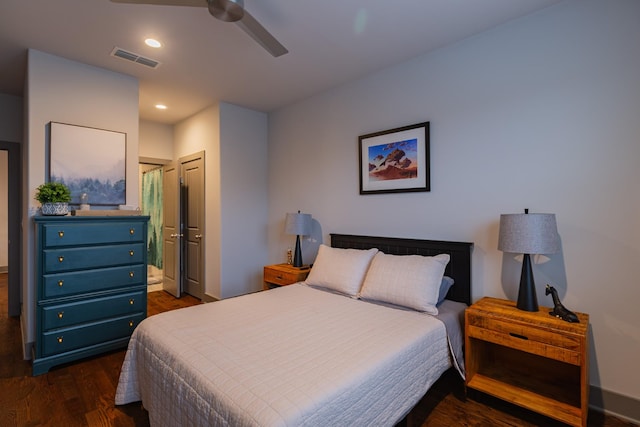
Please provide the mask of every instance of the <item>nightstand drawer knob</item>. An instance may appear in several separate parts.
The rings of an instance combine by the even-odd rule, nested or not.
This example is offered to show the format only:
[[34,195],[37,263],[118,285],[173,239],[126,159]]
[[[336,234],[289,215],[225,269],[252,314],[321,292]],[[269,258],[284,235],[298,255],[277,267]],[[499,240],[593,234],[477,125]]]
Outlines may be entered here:
[[528,336],[527,338],[526,336],[514,333],[509,333],[510,336],[514,337],[519,339],[528,340]]
[[275,277],[280,280],[283,279],[283,276],[279,275]]
[[129,277],[132,278],[134,277],[134,272],[132,271],[129,272]]
[[61,287],[63,286],[64,282],[63,280],[59,280],[58,282],[58,286]]
[[129,232],[130,232],[130,235],[134,235],[135,231],[132,227]]
[[57,338],[57,342],[59,343],[63,343],[63,338],[64,337],[60,336],[58,337]]
[[134,323],[131,319],[129,322],[129,327],[133,327],[134,325]]
[[132,250],[130,250],[129,253],[130,256],[133,256],[134,255],[134,251]]
[[129,302],[130,305],[134,305],[135,301],[134,299],[130,299]]
[[58,312],[58,313],[57,315],[59,319],[62,319],[64,314],[64,312]]
[[59,230],[58,235],[60,238],[64,237],[64,231],[60,231]]
[[61,264],[64,260],[64,256],[59,256],[58,259],[58,260]]

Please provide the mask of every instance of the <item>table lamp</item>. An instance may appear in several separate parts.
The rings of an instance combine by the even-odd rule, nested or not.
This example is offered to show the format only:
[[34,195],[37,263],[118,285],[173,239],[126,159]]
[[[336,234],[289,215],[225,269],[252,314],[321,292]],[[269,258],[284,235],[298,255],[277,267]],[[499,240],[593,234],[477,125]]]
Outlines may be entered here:
[[296,244],[294,254],[293,266],[299,268],[303,266],[302,256],[300,244],[300,236],[309,235],[311,232],[312,218],[311,214],[304,214],[299,211],[296,213],[286,213],[285,229],[285,233],[296,235]]
[[521,310],[535,312],[538,308],[535,286],[530,258],[530,254],[549,254],[558,252],[560,248],[560,241],[557,230],[555,214],[529,214],[526,208],[524,214],[501,214],[500,220],[498,249],[504,252],[513,253],[523,253],[522,269],[517,304],[517,308]]

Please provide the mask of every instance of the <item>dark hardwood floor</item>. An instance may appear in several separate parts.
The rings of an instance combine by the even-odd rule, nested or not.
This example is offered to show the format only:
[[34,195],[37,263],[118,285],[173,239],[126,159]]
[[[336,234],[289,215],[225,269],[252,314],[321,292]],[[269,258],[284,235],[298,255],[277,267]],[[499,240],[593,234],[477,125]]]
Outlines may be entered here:
[[[0,340],[3,344],[0,348],[0,427],[21,426],[113,426],[124,427],[149,425],[148,415],[139,403],[116,407],[113,402],[121,365],[125,355],[125,350],[115,351],[100,356],[52,368],[49,373],[35,377],[31,376],[31,363],[22,359],[20,322],[18,318],[9,318],[7,312],[7,285],[6,274],[0,274]],[[411,427],[444,426],[543,426],[555,427],[564,425],[479,394],[472,399],[465,396],[463,383],[454,371],[448,371],[408,416],[407,425]],[[196,298],[186,296],[177,300],[163,291],[149,293],[147,314],[151,315],[200,303]],[[628,427],[637,425],[592,411],[587,424],[591,427]]]

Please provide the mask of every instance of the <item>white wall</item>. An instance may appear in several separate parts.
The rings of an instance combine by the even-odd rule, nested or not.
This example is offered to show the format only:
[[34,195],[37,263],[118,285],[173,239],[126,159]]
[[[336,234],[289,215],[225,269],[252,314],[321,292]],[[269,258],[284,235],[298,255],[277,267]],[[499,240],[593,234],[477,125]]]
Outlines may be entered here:
[[220,103],[220,130],[221,234],[221,297],[226,298],[260,290],[262,289],[263,266],[267,263],[267,258],[268,172],[267,115],[262,113],[226,103]]
[[204,293],[219,300],[221,294],[220,285],[221,240],[220,235],[221,222],[220,217],[220,168],[219,105],[214,105],[179,123],[174,126],[174,159],[178,159],[201,151],[205,151],[205,192],[206,196],[205,205],[204,253],[206,269],[204,281],[205,285]]
[[201,151],[205,151],[205,209],[206,213],[205,230],[205,294],[216,299],[221,299],[259,290],[262,285],[262,270],[267,258],[266,235],[267,197],[267,120],[266,114],[225,103],[208,108],[176,125],[174,134],[176,159]]
[[10,142],[15,142],[22,143],[23,123],[23,101],[22,97],[4,94],[0,94],[0,140]]
[[126,189],[127,205],[138,206],[138,83],[135,78],[79,63],[34,50],[29,50],[28,59],[25,98],[26,109],[25,164],[23,224],[25,231],[23,235],[23,258],[25,265],[23,273],[23,313],[21,317],[23,324],[23,342],[27,345],[33,341],[35,336],[35,294],[33,229],[30,218],[38,204],[33,199],[36,187],[47,180],[45,169],[48,162],[46,156],[48,140],[46,131],[48,123],[52,121],[123,132],[127,134]]
[[[270,114],[269,151],[269,262],[281,262],[292,240],[281,231],[285,213],[301,208],[321,223],[327,243],[331,232],[468,241],[473,242],[473,297],[491,296],[516,298],[520,269],[512,257],[497,251],[499,214],[523,211],[556,213],[563,252],[550,256],[550,262],[533,266],[541,305],[553,305],[542,289],[547,282],[555,286],[567,308],[591,314],[591,384],[633,398],[640,399],[640,372],[634,367],[640,355],[640,291],[636,266],[640,251],[640,194],[634,186],[640,181],[640,119],[640,25],[640,2],[632,0],[585,0],[567,1],[430,54],[388,69]],[[359,196],[358,191],[358,135],[421,122],[431,121],[431,192]]]
[[[3,94],[0,94],[0,141],[13,142],[22,143],[23,123],[22,119],[23,115],[23,103],[21,97]],[[8,267],[8,173],[8,156],[6,151],[0,151],[0,267]]]
[[173,138],[174,125],[171,125],[141,120],[139,121],[139,157],[149,159],[157,159],[172,160],[174,155]]
[[[21,97],[4,94],[0,94],[0,141],[15,142],[22,143],[23,123],[23,102]],[[0,267],[8,267],[8,262],[8,173],[8,157],[6,151],[0,151]]]

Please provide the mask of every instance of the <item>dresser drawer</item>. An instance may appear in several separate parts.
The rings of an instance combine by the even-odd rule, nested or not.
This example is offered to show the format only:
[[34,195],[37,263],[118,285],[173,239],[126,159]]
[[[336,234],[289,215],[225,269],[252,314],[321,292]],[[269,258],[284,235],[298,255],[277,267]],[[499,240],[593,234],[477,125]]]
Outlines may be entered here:
[[136,264],[142,263],[146,256],[145,252],[146,250],[144,242],[143,243],[127,244],[87,247],[80,247],[61,249],[48,249],[43,251],[43,273],[46,274],[56,272],[115,266],[119,265]]
[[104,297],[70,303],[51,306],[42,307],[42,330],[46,332],[51,330],[94,321],[106,318],[138,313],[145,310],[146,302],[146,289],[135,292],[130,292],[113,296]]
[[467,317],[468,327],[467,332],[470,337],[506,346],[530,353],[577,365],[581,365],[581,338],[570,334],[564,334],[547,329],[541,329],[531,325],[504,321],[485,316],[468,313]]
[[42,281],[41,300],[107,290],[128,286],[146,285],[146,265],[142,264],[126,266],[79,271],[64,273],[56,273],[44,275]]
[[277,270],[269,269],[265,269],[264,274],[264,281],[267,282],[282,285],[286,285],[295,282],[296,276],[294,273]]
[[263,273],[263,281],[269,283],[279,285],[287,285],[299,282],[305,280],[309,272],[309,269],[296,269],[286,265],[282,267],[278,264],[273,266],[265,266]]
[[134,329],[144,318],[144,313],[139,312],[134,314],[82,325],[82,326],[60,329],[53,331],[43,333],[38,344],[42,346],[42,356],[48,356],[94,345],[105,343],[109,341],[130,336]]
[[147,225],[143,222],[100,222],[88,224],[84,223],[74,223],[68,224],[60,222],[53,224],[43,224],[43,246],[46,248],[76,245],[109,244],[109,243],[140,242],[144,241],[144,231],[143,227]]

